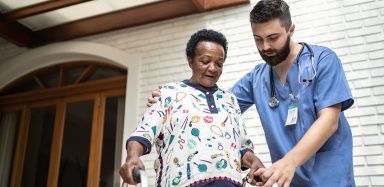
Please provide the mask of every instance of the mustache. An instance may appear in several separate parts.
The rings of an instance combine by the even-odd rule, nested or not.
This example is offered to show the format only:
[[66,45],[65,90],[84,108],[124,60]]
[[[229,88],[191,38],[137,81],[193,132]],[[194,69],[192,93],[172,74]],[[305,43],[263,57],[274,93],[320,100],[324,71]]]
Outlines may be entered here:
[[271,49],[269,50],[263,50],[260,52],[265,53],[269,53],[274,52],[276,51]]

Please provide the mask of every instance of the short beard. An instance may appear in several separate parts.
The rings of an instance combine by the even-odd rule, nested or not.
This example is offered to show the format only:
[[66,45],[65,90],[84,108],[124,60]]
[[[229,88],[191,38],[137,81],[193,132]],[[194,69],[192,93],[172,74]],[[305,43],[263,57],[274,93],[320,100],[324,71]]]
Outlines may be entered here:
[[263,54],[266,52],[272,52],[276,50],[261,51],[258,49],[260,55],[265,62],[271,66],[275,66],[279,64],[287,58],[290,52],[290,37],[288,34],[286,42],[283,47],[283,48],[278,51],[276,51],[276,55],[272,56],[268,56]]

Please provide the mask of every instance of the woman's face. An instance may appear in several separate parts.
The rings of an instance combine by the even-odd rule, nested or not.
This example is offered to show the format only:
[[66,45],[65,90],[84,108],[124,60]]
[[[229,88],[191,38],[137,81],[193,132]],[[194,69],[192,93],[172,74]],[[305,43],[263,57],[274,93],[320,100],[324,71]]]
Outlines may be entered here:
[[216,83],[221,75],[223,67],[225,54],[224,49],[220,44],[214,42],[204,41],[200,41],[197,45],[194,58],[188,58],[189,67],[192,69],[192,76],[190,80],[191,82],[199,84],[204,87],[207,88],[213,87]]

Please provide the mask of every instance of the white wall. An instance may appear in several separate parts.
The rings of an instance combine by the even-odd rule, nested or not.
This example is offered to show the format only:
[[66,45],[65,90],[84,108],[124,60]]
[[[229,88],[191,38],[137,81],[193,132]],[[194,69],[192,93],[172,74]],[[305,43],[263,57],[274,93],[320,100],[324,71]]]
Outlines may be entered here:
[[[384,186],[384,0],[287,0],[296,26],[294,41],[304,41],[314,44],[324,45],[334,49],[341,59],[355,100],[354,106],[346,112],[349,121],[351,126],[354,139],[354,161],[356,181],[358,186]],[[81,41],[89,41],[111,46],[127,52],[141,54],[142,58],[139,76],[138,116],[144,111],[146,99],[157,86],[172,81],[177,81],[190,77],[190,71],[186,63],[184,51],[186,43],[190,35],[198,29],[207,28],[218,30],[225,34],[229,42],[228,58],[226,62],[219,86],[229,88],[239,78],[260,62],[260,58],[255,47],[248,19],[249,12],[257,0],[251,0],[251,4],[195,15],[170,20],[121,30],[79,39]],[[248,130],[254,140],[256,152],[263,161],[269,162],[269,155],[262,129],[254,107],[244,115]],[[10,44],[0,44],[0,60],[8,59],[25,51]],[[155,157],[154,153],[143,158],[146,162],[148,171],[152,168],[152,161]],[[153,178],[154,172],[149,173]],[[132,126],[136,122],[132,121]]]

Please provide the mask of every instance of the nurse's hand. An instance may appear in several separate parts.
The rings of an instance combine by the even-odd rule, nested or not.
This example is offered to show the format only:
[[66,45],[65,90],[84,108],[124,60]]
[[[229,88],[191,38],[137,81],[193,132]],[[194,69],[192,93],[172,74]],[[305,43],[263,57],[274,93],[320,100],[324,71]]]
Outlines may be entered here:
[[157,102],[158,101],[154,98],[157,97],[161,96],[161,94],[160,90],[162,87],[161,85],[159,86],[158,87],[159,90],[152,91],[151,95],[152,96],[148,98],[147,101],[147,106],[148,108],[152,106],[153,104]]
[[272,185],[276,183],[279,187],[289,187],[295,172],[296,168],[296,167],[293,163],[293,162],[286,158],[284,158],[274,163],[271,167],[264,169],[260,169],[256,171],[255,175],[261,175],[263,180],[264,181],[265,181],[264,187],[272,187]]

